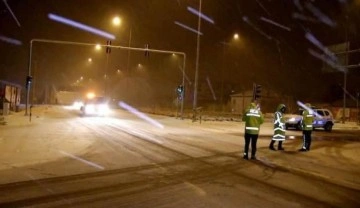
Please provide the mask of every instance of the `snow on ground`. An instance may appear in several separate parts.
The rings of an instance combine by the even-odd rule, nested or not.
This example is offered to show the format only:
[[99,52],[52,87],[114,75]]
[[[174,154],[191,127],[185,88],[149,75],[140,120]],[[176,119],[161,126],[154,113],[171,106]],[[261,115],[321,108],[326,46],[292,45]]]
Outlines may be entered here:
[[[76,161],[75,155],[95,155],[88,158],[97,159],[96,152],[101,152],[99,144],[103,144],[90,131],[91,126],[79,125],[81,118],[75,110],[64,109],[60,106],[40,106],[32,109],[31,123],[28,116],[24,116],[24,112],[13,113],[5,118],[7,125],[0,125],[0,171],[15,168],[19,168],[39,164],[49,163],[66,159]],[[353,172],[359,172],[360,157],[358,157],[359,142],[353,143],[342,143],[337,146],[328,146],[334,144],[327,141],[313,141],[313,151],[298,157],[293,157],[301,143],[302,131],[287,131],[287,140],[284,145],[287,150],[284,155],[280,152],[271,152],[267,148],[273,133],[273,124],[269,119],[261,126],[260,137],[258,144],[258,158],[270,165],[276,165],[300,172],[310,171],[314,175],[325,177],[322,172],[327,171],[326,177],[335,178],[343,167],[351,172],[343,176],[339,183],[347,183],[360,185],[358,180],[353,178]],[[206,148],[216,150],[220,152],[239,152],[240,158],[243,147],[244,122],[210,120],[201,122],[193,122],[189,119],[184,120],[154,115],[149,115],[164,125],[165,129],[155,128],[150,128],[151,134],[166,135],[178,140],[180,137],[183,142],[195,143]],[[171,144],[171,148],[188,155],[195,157],[205,156],[209,154],[205,151],[201,152],[184,146]],[[360,129],[355,123],[337,124],[333,129]],[[132,164],[142,164],[144,160],[130,161],[125,160],[120,168]],[[89,169],[101,169],[114,164],[102,165],[95,164],[88,164]],[[143,137],[163,145],[164,138]],[[146,129],[141,126],[138,132],[132,131],[133,134],[146,134]],[[337,170],[329,167],[339,166],[343,166]],[[124,124],[133,122],[125,120]],[[196,130],[195,134],[192,130]],[[89,161],[81,161],[84,163]]]

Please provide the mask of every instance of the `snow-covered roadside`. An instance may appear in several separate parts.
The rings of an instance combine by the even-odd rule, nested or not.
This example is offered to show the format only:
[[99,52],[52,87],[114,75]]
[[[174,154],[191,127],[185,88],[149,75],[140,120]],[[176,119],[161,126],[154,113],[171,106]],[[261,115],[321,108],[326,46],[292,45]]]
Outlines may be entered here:
[[[40,106],[32,109],[32,116],[30,121],[29,116],[25,116],[23,112],[12,113],[6,117],[7,124],[0,127],[0,170],[12,168],[15,168],[54,161],[62,158],[65,156],[58,150],[60,149],[69,153],[77,154],[82,152],[91,145],[93,141],[88,139],[87,131],[72,125],[71,121],[67,121],[65,124],[59,117],[65,116],[59,112],[61,107]],[[76,130],[76,135],[72,132]]]
[[[7,119],[9,123],[4,126],[0,126],[0,174],[5,177],[0,180],[0,184],[12,181],[25,180],[29,177],[22,172],[11,176],[11,170],[20,172],[24,170],[35,178],[40,178],[47,174],[60,175],[88,171],[96,171],[97,169],[90,166],[86,169],[80,170],[78,161],[74,160],[75,156],[81,156],[95,155],[87,158],[91,161],[99,156],[94,153],[102,148],[97,145],[93,145],[96,140],[95,136],[90,134],[89,127],[79,125],[78,119],[83,119],[76,116],[74,111],[65,111],[59,106],[42,106],[33,109],[33,116],[31,121],[21,112],[10,115]],[[357,155],[357,150],[360,146],[359,142],[337,143],[328,141],[313,141],[313,151],[305,153],[297,152],[301,142],[302,131],[287,131],[286,135],[288,139],[285,143],[286,152],[274,152],[267,150],[273,131],[273,124],[268,120],[261,126],[260,137],[258,144],[258,158],[271,164],[287,170],[319,177],[325,180],[333,180],[340,184],[348,186],[357,185],[359,181],[351,176],[359,171],[360,159]],[[150,116],[166,125],[164,129],[157,129],[163,134],[167,133],[181,137],[188,133],[192,143],[194,138],[210,148],[223,152],[239,152],[240,161],[243,149],[243,140],[244,122],[216,121],[193,122],[188,119],[181,120],[170,117],[156,116]],[[55,168],[51,170],[30,170],[35,167],[41,168],[41,164],[47,164],[46,169]],[[63,166],[55,170],[57,165],[65,161],[73,161],[73,163],[66,162],[66,170]],[[346,174],[341,169],[336,170],[340,164],[342,169],[351,170]],[[138,123],[126,118],[124,122]],[[155,130],[151,130],[152,134],[156,134]],[[197,131],[195,137],[193,130]],[[105,165],[103,162],[98,164]],[[335,144],[338,146],[330,146]]]

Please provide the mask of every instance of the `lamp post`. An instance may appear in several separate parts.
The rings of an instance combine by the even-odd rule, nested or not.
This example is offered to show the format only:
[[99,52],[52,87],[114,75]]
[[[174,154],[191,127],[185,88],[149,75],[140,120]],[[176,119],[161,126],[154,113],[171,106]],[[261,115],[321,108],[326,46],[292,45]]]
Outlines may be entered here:
[[[224,94],[224,76],[225,66],[226,68],[225,60],[226,46],[230,46],[230,43],[225,41],[221,42],[222,46],[223,44],[223,54],[222,61],[221,78],[221,83],[220,100],[221,109],[223,112],[224,108],[223,98]],[[235,41],[239,39],[239,35],[236,33],[232,36],[232,40],[236,40]]]
[[[201,21],[201,16],[200,14],[198,17],[198,26],[197,31],[198,29],[197,36],[197,42],[196,59],[195,75],[194,84],[194,91],[193,108],[193,123],[196,119],[197,109],[197,102],[198,78],[199,64],[200,46],[200,39]],[[199,12],[201,15],[202,8],[202,0],[199,0]]]
[[[116,16],[112,19],[112,24],[117,27],[119,27],[122,23],[122,19],[120,17]],[[129,49],[131,47],[132,35],[132,29],[130,26],[129,35],[128,45]],[[130,52],[132,51],[128,50],[128,56],[127,65],[127,69],[129,72],[130,58]]]
[[[130,74],[130,64],[131,50],[128,50],[127,53],[128,53],[126,69],[127,71],[127,76],[131,75]],[[112,21],[113,26],[119,27],[122,23],[122,19],[119,17],[117,16],[113,18]],[[132,28],[130,25],[129,34],[128,46],[129,48],[131,47],[132,37]],[[127,90],[128,87],[128,79],[126,79],[126,84],[125,86]]]

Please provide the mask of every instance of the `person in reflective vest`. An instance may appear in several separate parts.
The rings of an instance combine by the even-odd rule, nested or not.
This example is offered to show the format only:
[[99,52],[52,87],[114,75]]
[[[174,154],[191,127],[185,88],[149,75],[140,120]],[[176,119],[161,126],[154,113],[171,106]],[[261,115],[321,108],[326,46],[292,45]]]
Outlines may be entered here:
[[276,150],[274,147],[275,142],[278,141],[278,150],[284,150],[284,148],[282,146],[283,141],[285,141],[285,119],[283,118],[283,114],[284,114],[286,110],[286,106],[284,104],[280,104],[277,108],[275,113],[274,114],[274,133],[271,141],[269,147],[270,150]]
[[244,135],[245,143],[243,159],[249,159],[248,154],[250,142],[251,142],[251,159],[256,159],[256,148],[258,136],[259,135],[260,125],[264,122],[264,118],[262,113],[260,109],[255,103],[251,103],[249,107],[247,108],[243,114],[242,119],[245,123],[245,131]]
[[313,129],[313,125],[314,119],[313,110],[311,109],[311,105],[308,103],[305,104],[306,107],[303,112],[302,114],[302,118],[301,122],[303,134],[303,143],[302,148],[298,151],[302,151],[302,152],[311,150],[310,149],[311,141],[312,140],[311,135]]

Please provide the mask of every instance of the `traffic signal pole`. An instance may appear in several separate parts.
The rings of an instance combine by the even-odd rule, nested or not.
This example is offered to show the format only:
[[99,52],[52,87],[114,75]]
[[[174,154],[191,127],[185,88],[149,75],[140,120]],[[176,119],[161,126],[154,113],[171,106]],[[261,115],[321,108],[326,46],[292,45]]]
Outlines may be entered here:
[[[121,46],[105,45],[101,45],[99,46],[107,48],[106,47],[124,50],[133,51],[151,52],[155,53],[172,54],[183,56],[183,69],[182,86],[185,86],[185,75],[186,57],[186,53],[182,52],[175,51],[161,50],[146,48],[140,48]],[[29,52],[28,71],[28,76],[31,76],[32,58],[32,51],[33,43],[36,42],[48,43],[57,44],[72,45],[91,46],[95,46],[99,44],[89,43],[78,42],[66,41],[55,40],[43,39],[32,39],[30,42]],[[25,115],[28,115],[29,96],[30,92],[30,85],[27,90],[26,99],[26,104]],[[181,104],[181,118],[183,118],[184,100],[185,100],[183,97]]]
[[[32,46],[33,40],[31,40],[30,43],[29,53],[28,68],[28,75],[26,76],[31,77],[31,67],[32,61],[31,63],[32,55]],[[27,86],[26,89],[26,99],[25,112],[25,116],[29,115],[28,114],[28,107],[29,103],[30,91],[31,85]],[[28,83],[26,83],[27,85],[28,85]],[[27,82],[27,80],[25,81]]]

